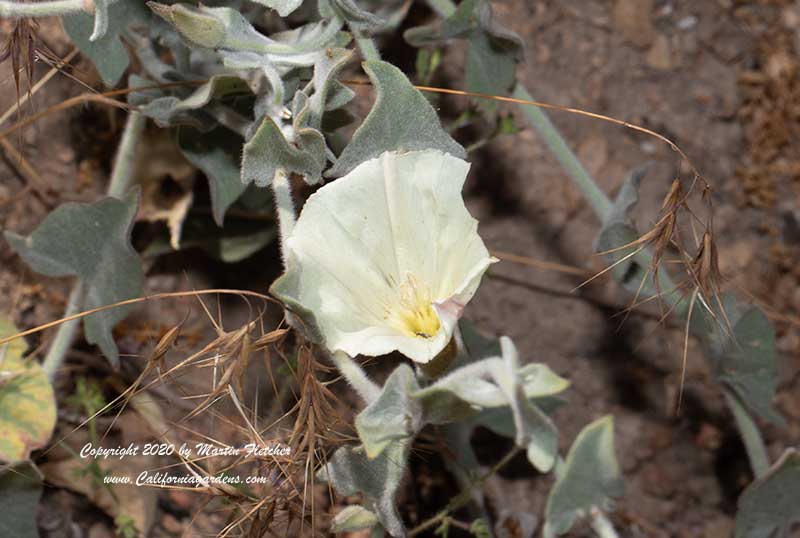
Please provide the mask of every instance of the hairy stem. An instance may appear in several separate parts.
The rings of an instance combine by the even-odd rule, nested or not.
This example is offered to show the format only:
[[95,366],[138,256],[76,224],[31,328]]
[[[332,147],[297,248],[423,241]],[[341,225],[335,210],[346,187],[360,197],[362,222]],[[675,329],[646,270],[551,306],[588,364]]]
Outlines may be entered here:
[[369,379],[363,369],[351,358],[344,352],[338,351],[331,354],[331,358],[339,371],[346,380],[352,386],[367,405],[376,400],[380,394],[381,390],[379,386]]
[[[107,191],[108,196],[116,198],[122,198],[128,189],[132,177],[137,147],[146,123],[146,118],[138,112],[131,112],[128,117],[117,152]],[[52,380],[70,348],[76,332],[80,319],[74,319],[61,324],[44,360],[43,368]],[[80,283],[76,283],[72,290],[63,318],[76,314],[83,309],[83,290]]]
[[[55,375],[63,360],[70,348],[81,319],[74,319],[63,323],[59,326],[58,330],[43,361],[43,370],[51,380],[54,379]],[[76,284],[71,291],[63,318],[77,313],[81,310],[83,299],[83,290],[81,284]]]
[[373,39],[364,36],[359,32],[354,32],[356,42],[363,56],[366,61],[380,61],[381,57],[379,52],[373,40]]
[[590,525],[599,538],[619,538],[617,533],[613,525],[603,513],[598,510],[592,512]]
[[34,2],[26,3],[7,1],[0,1],[0,18],[12,18],[35,17],[58,16],[78,12],[86,12],[86,8],[92,6],[85,0],[51,0],[53,1]]
[[[534,106],[524,106],[523,111],[530,122],[542,137],[550,150],[586,198],[597,216],[603,221],[609,214],[612,207],[611,201],[597,185],[572,151],[544,111]],[[513,93],[513,97],[531,101],[532,97],[522,84],[518,83]]]
[[736,396],[731,394],[726,389],[725,394],[726,401],[733,414],[748,456],[754,476],[758,478],[762,477],[769,469],[770,465],[765,445],[757,426],[748,412]]
[[132,111],[128,116],[124,130],[118,148],[107,192],[108,196],[120,199],[124,196],[129,187],[134,168],[134,164],[139,141],[146,125],[146,117],[138,112]]
[[273,178],[272,185],[278,218],[279,226],[281,253],[285,268],[287,264],[287,252],[286,243],[292,232],[296,223],[296,216],[289,178],[288,174],[284,170],[279,169]]
[[440,16],[444,17],[448,17],[455,13],[456,9],[456,5],[450,0],[428,0],[428,3],[433,10],[437,12]]

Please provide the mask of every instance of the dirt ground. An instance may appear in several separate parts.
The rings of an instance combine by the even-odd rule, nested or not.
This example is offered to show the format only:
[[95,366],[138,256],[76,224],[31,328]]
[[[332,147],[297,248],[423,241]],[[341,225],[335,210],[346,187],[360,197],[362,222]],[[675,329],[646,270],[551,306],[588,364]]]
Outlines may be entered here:
[[[523,38],[528,49],[518,75],[537,100],[596,112],[648,127],[670,138],[686,152],[713,187],[715,231],[727,287],[743,299],[749,294],[766,307],[777,327],[781,381],[776,406],[790,424],[784,430],[762,423],[772,460],[787,447],[800,444],[800,156],[800,0],[684,0],[494,0],[497,17]],[[512,336],[523,360],[544,362],[572,382],[567,403],[555,415],[563,453],[583,426],[604,414],[614,414],[617,451],[625,476],[626,493],[612,519],[625,536],[663,536],[717,538],[731,536],[737,496],[751,479],[747,458],[730,415],[695,342],[690,341],[684,403],[680,416],[675,413],[684,335],[681,328],[657,323],[657,308],[632,313],[621,327],[618,314],[632,297],[607,278],[572,293],[580,277],[503,262],[494,266],[465,313],[485,333]],[[467,186],[467,201],[489,249],[597,271],[603,263],[591,253],[599,222],[537,135],[527,128],[514,137],[504,137],[472,155],[473,167]],[[21,150],[33,172],[5,147],[0,167],[0,228],[27,234],[58,202],[95,199],[102,193],[122,114],[92,107],[46,115],[10,144]],[[664,142],[607,123],[562,113],[550,115],[603,190],[613,195],[631,170],[652,161],[636,214],[642,227],[653,222],[663,196],[678,171],[678,157]],[[61,316],[69,283],[36,277],[0,242],[0,313],[10,313],[19,327],[30,327]],[[251,260],[224,270],[201,256],[184,258],[157,270],[160,274],[148,280],[147,292],[229,285],[264,290],[275,275],[277,250],[270,246]],[[519,464],[488,481],[487,498],[495,512],[542,514],[550,480]],[[185,309],[145,306],[131,318],[126,327],[146,327],[153,335],[122,340],[122,350],[132,353],[184,317]],[[177,536],[192,502],[170,498],[160,503],[156,536]],[[38,111],[85,90],[74,81],[57,75],[33,100]],[[433,82],[456,87],[464,50],[456,45],[446,58],[445,73]],[[63,58],[71,48],[54,23],[46,22],[44,35],[50,47]],[[0,112],[16,100],[7,64],[0,68]],[[109,537],[109,521],[101,518],[94,531],[73,536]],[[89,65],[79,61],[75,77],[95,85]],[[489,464],[500,451],[478,449]],[[232,325],[246,314],[234,312],[225,320]],[[422,473],[436,472],[431,461],[421,464]],[[193,316],[196,331],[203,331],[202,316]],[[570,536],[591,535],[578,528]]]

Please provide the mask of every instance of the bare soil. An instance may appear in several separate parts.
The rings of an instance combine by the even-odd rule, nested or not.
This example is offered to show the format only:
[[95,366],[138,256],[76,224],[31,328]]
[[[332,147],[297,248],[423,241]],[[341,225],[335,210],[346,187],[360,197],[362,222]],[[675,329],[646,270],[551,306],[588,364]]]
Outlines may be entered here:
[[[495,0],[496,16],[528,44],[518,75],[538,100],[596,112],[653,129],[678,144],[713,186],[715,232],[728,289],[764,304],[775,323],[781,360],[777,407],[790,423],[785,430],[763,423],[771,459],[800,442],[800,197],[800,2],[785,0],[751,2],[728,0]],[[658,322],[658,308],[644,308],[619,321],[632,296],[605,277],[575,292],[581,277],[502,261],[494,266],[465,314],[486,333],[512,336],[524,360],[544,362],[572,382],[567,403],[555,416],[564,453],[584,424],[609,413],[614,415],[617,451],[625,475],[626,493],[612,519],[624,536],[731,537],[737,497],[752,478],[743,446],[696,343],[690,340],[684,402],[680,415],[675,410],[683,349],[683,327]],[[467,187],[468,206],[481,223],[480,232],[490,249],[595,271],[603,268],[592,247],[600,223],[535,132],[527,128],[514,137],[504,137],[471,155],[473,167]],[[47,115],[8,142],[23,153],[24,162],[4,147],[0,164],[0,229],[28,233],[59,203],[70,200],[92,201],[102,194],[123,113],[90,106]],[[593,177],[612,196],[632,169],[652,161],[636,214],[642,227],[652,224],[668,186],[680,170],[677,155],[663,142],[621,127],[565,113],[550,114]],[[151,269],[147,292],[221,285],[265,290],[278,269],[275,246],[258,253],[255,259],[228,267],[197,254],[172,260]],[[23,329],[58,318],[62,312],[70,283],[36,276],[0,240],[0,311]],[[542,514],[551,478],[537,475],[521,462],[516,462],[487,485],[487,502],[494,512]],[[118,330],[122,352],[138,354],[186,316],[187,303],[162,303],[141,308]],[[456,491],[435,456],[416,459],[404,510],[411,524]],[[47,504],[75,516],[47,536],[111,536],[111,521],[72,493],[56,490],[46,495]],[[179,536],[192,512],[192,500],[170,493],[160,499],[154,536]],[[34,110],[42,110],[86,90],[74,80],[58,74],[33,100]],[[458,88],[464,52],[457,44],[446,58],[444,71],[434,83]],[[490,464],[503,453],[504,441],[480,433],[474,443],[483,463]],[[46,21],[40,35],[62,58],[71,50],[56,21]],[[8,64],[0,66],[0,112],[17,99]],[[195,306],[187,331],[201,340],[210,326]],[[71,363],[91,366],[97,350],[81,345]],[[96,86],[89,64],[75,60],[74,77]],[[247,320],[246,309],[226,310],[226,326]],[[30,339],[34,347],[47,345],[47,336]],[[214,529],[220,521],[201,523],[201,528]],[[35,79],[49,70],[39,63]],[[570,536],[591,535],[578,528]]]

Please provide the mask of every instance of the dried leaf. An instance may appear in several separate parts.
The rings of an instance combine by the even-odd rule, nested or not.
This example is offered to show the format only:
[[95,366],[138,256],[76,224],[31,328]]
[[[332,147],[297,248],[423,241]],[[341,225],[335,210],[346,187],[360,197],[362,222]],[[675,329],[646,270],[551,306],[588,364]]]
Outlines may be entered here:
[[[35,360],[22,358],[27,348],[23,339],[17,339],[0,346],[0,463],[9,463],[13,464],[27,460],[33,450],[44,447],[50,439],[56,422],[56,404],[53,389],[46,374]],[[15,326],[4,318],[0,317],[0,339],[18,333]]]

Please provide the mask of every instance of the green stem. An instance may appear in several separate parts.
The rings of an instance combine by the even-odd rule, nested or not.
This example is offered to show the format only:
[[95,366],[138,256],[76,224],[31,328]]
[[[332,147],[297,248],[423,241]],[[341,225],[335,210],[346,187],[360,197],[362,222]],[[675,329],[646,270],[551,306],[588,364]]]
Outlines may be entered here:
[[457,8],[455,4],[450,0],[428,0],[428,3],[432,9],[438,13],[441,16],[446,18],[454,14]]
[[[520,105],[523,113],[542,137],[550,150],[588,201],[598,218],[603,222],[607,219],[612,209],[612,202],[608,197],[599,187],[583,166],[575,154],[566,143],[563,137],[550,120],[546,113],[538,107],[527,105]],[[681,298],[676,286],[665,271],[659,271],[657,275],[659,285],[664,297],[670,305],[675,305]],[[653,258],[651,252],[647,249],[641,249],[633,258],[643,267],[647,268],[651,266]],[[512,93],[514,98],[530,101],[535,100],[520,82]]]
[[331,357],[335,365],[341,374],[365,402],[368,405],[379,397],[381,390],[379,386],[369,379],[364,371],[353,359],[343,352],[338,351],[331,354]]
[[[589,201],[599,219],[605,220],[611,208],[611,202],[595,183],[566,144],[563,138],[544,112],[539,107],[522,105],[524,113],[543,138],[550,149]],[[736,399],[726,394],[727,401],[732,410],[746,448],[754,474],[759,477],[770,465],[759,430],[747,412]],[[658,271],[658,281],[664,297],[671,306],[676,306],[674,313],[682,317],[688,314],[688,307],[677,303],[682,299],[679,290],[665,271]],[[644,267],[649,267],[653,260],[651,252],[647,249],[642,249],[635,257],[636,261]],[[514,92],[516,98],[532,101],[532,97],[522,85],[518,84]]]
[[598,510],[594,510],[591,516],[591,521],[590,525],[599,538],[619,538],[617,533],[612,523],[607,519],[603,513]]
[[[612,210],[612,203],[591,177],[580,162],[577,157],[567,145],[564,139],[545,112],[538,107],[534,106],[521,105],[524,113],[530,122],[543,138],[545,143],[584,195],[596,214],[601,220],[605,220]],[[530,101],[534,100],[522,84],[518,83],[513,93],[514,98]]]
[[59,16],[77,12],[85,12],[86,4],[85,0],[54,0],[50,1],[23,3],[8,1],[0,1],[0,18],[46,17],[47,16]]
[[381,61],[381,56],[372,38],[365,37],[359,32],[354,32],[356,42],[363,56],[366,61]]
[[290,237],[296,223],[296,214],[291,190],[291,186],[288,174],[282,169],[278,169],[272,182],[272,186],[278,219],[279,227],[281,253],[285,268],[287,265],[287,250],[286,246],[288,238]]
[[138,143],[146,125],[146,117],[139,112],[133,111],[129,114],[118,148],[107,192],[107,196],[122,199],[129,187],[133,173]]
[[[54,379],[55,375],[71,345],[80,322],[80,319],[73,319],[60,325],[47,353],[43,362],[43,369],[50,379]],[[74,315],[80,311],[83,299],[83,292],[81,284],[76,284],[73,288],[68,301],[63,317]]]
[[761,436],[757,426],[748,412],[736,396],[731,394],[725,389],[725,398],[733,414],[748,456],[754,476],[758,478],[762,477],[770,468],[769,460],[764,442]]
[[[131,112],[128,117],[117,152],[111,176],[107,190],[107,195],[116,198],[122,198],[130,186],[138,144],[146,124],[146,118],[138,112]],[[50,378],[53,379],[71,346],[80,320],[76,319],[60,324],[54,339],[43,362],[43,368]],[[73,288],[63,317],[75,314],[81,311],[83,307],[83,287],[78,282]]]
[[464,489],[455,497],[453,497],[447,507],[408,532],[407,537],[412,538],[448,518],[450,513],[454,512],[461,508],[473,500],[472,492],[474,488],[481,486],[488,478],[496,473],[511,461],[520,451],[519,447],[514,447],[497,463],[484,474],[475,481],[471,488]]

